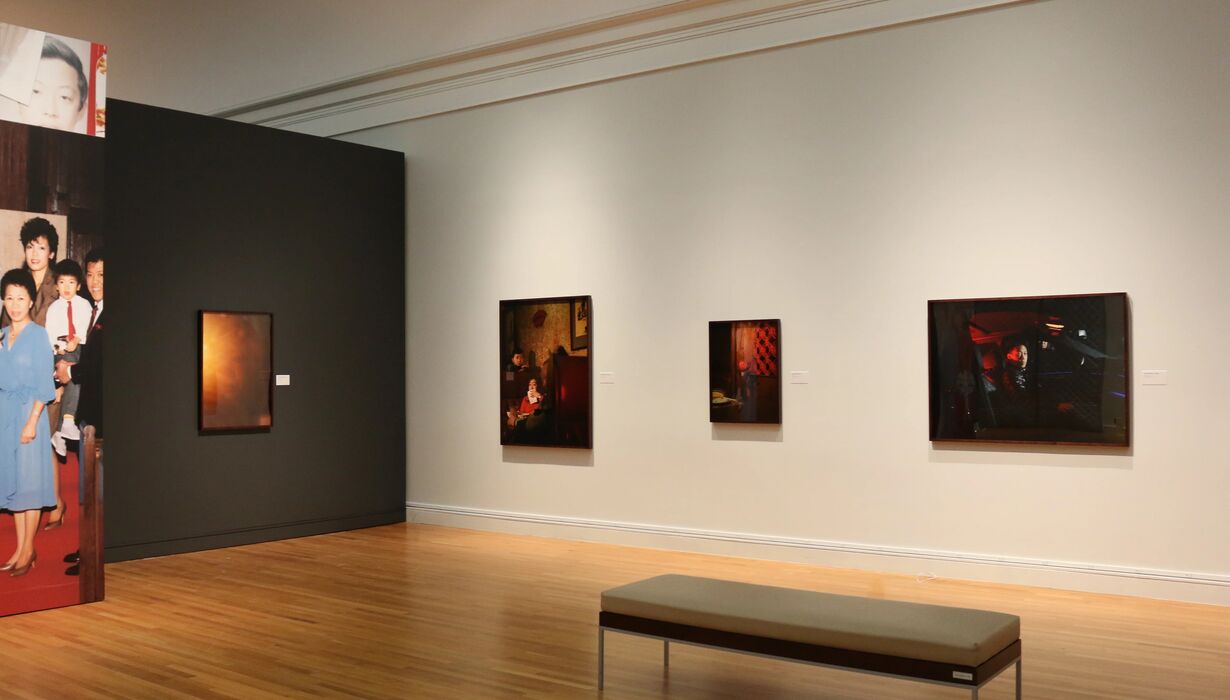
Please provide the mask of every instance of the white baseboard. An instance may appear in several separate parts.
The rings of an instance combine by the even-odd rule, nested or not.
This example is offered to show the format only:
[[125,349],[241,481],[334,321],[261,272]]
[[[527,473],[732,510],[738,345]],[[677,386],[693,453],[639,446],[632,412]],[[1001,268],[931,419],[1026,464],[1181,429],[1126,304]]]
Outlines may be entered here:
[[1046,587],[1100,593],[1119,594],[1230,606],[1230,575],[1107,565],[1095,563],[1045,560],[1005,556],[786,537],[502,511],[424,503],[407,502],[407,520],[413,522],[530,535],[784,561],[838,567]]

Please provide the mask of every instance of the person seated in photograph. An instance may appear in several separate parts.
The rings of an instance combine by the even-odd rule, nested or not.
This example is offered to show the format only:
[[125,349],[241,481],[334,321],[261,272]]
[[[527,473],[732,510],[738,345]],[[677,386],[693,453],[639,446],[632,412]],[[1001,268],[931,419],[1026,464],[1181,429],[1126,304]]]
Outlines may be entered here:
[[76,52],[60,39],[46,35],[31,97],[29,103],[17,107],[20,121],[31,125],[81,133],[85,133],[84,113],[89,91],[88,81],[81,59]]
[[541,384],[541,373],[538,368],[534,367],[530,359],[530,355],[517,348],[511,355],[509,361],[505,366],[501,391],[501,397],[509,402],[509,409],[516,409],[520,404],[521,400],[525,395],[530,379],[538,380]]
[[43,413],[45,405],[54,398],[55,390],[51,375],[54,367],[50,342],[44,329],[29,316],[34,303],[35,284],[28,270],[16,269],[6,272],[0,280],[0,292],[10,323],[0,331],[0,509],[13,514],[18,547],[0,568],[14,576],[22,576],[32,568],[37,558],[34,541],[42,510],[57,506],[54,471],[51,467],[50,441]]
[[[47,312],[45,328],[52,343],[56,359],[72,364],[79,360],[82,346],[87,342],[89,325],[93,314],[93,306],[77,293],[84,283],[82,269],[75,260],[67,259],[56,263],[53,270],[59,298],[50,305]],[[58,390],[60,409],[60,424],[51,426],[53,448],[61,457],[66,456],[65,440],[80,440],[80,433],[75,421],[80,386],[71,383],[61,384]]]
[[507,420],[507,425],[511,428],[523,427],[525,420],[531,416],[544,410],[546,396],[539,392],[537,379],[532,378],[528,381],[525,395],[521,397],[519,405],[510,401],[506,412]]
[[529,371],[528,363],[523,352],[518,349],[513,353],[507,366],[506,371],[514,374]]
[[518,414],[523,417],[534,413],[542,409],[545,396],[538,391],[538,383],[536,379],[531,378],[528,383],[526,395],[522,399],[520,406],[518,410]]
[[501,398],[513,400],[518,399],[524,392],[525,384],[529,377],[528,364],[523,353],[518,348],[509,357],[509,361],[503,366],[503,378],[501,390]]

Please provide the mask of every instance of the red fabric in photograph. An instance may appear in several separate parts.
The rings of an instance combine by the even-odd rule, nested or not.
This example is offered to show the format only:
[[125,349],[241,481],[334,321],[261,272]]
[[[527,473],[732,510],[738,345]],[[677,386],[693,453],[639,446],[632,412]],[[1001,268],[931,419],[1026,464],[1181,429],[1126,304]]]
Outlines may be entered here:
[[[68,576],[64,574],[70,564],[63,563],[64,556],[79,549],[80,507],[78,503],[78,464],[76,454],[70,451],[67,461],[59,466],[59,495],[68,506],[64,525],[52,531],[44,531],[40,528],[47,523],[47,514],[43,515],[35,541],[38,558],[33,568],[23,577],[11,577],[8,572],[0,572],[0,616],[77,604],[81,602],[80,577]],[[13,517],[7,513],[0,513],[0,564],[11,555],[16,545]]]

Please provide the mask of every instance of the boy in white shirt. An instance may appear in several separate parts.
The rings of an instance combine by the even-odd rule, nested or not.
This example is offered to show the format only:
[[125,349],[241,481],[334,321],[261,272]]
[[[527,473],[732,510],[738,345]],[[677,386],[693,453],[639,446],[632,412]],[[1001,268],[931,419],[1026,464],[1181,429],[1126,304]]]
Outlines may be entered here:
[[[46,318],[46,330],[57,360],[75,363],[80,359],[80,346],[86,342],[88,329],[92,319],[92,305],[77,293],[82,284],[83,275],[80,265],[74,260],[66,259],[55,263],[53,270],[59,298],[52,302],[48,308]],[[75,419],[80,389],[76,384],[70,383],[61,388],[62,396],[61,425],[52,427],[57,430],[52,440],[57,452],[64,455],[60,448],[64,439],[80,440],[80,432],[75,423]]]

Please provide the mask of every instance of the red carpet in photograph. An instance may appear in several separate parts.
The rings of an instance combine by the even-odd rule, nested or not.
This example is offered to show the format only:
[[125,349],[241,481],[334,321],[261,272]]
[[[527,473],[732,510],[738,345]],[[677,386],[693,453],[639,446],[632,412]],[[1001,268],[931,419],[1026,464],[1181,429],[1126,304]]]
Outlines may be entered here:
[[[64,556],[78,550],[79,536],[80,508],[78,504],[78,464],[76,454],[70,451],[66,462],[58,466],[60,479],[59,486],[60,498],[69,506],[63,527],[49,531],[43,531],[48,515],[44,512],[34,541],[39,560],[25,576],[13,577],[6,572],[0,572],[0,616],[77,604],[80,600],[79,578],[65,575],[65,571],[71,565],[63,563]],[[0,513],[0,563],[6,561],[16,547],[13,517],[8,513]]]

